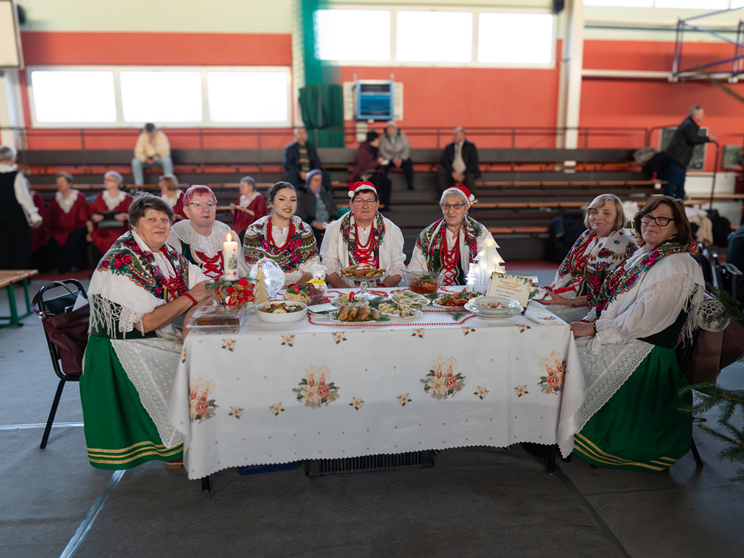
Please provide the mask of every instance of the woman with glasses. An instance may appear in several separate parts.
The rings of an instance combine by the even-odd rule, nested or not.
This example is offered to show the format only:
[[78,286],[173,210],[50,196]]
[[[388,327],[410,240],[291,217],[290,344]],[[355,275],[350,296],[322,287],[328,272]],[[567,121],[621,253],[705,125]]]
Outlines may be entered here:
[[588,207],[584,222],[587,229],[577,240],[560,266],[553,282],[547,289],[550,296],[540,303],[553,306],[550,309],[568,322],[586,315],[587,308],[574,312],[570,308],[593,306],[600,289],[606,278],[613,270],[635,252],[638,247],[636,241],[625,228],[626,220],[622,204],[618,197],[612,194],[603,194],[595,198]]
[[320,264],[316,241],[311,227],[295,215],[297,208],[297,194],[295,188],[289,182],[279,181],[268,191],[270,214],[256,221],[248,227],[245,233],[243,246],[247,264],[253,265],[263,258],[270,258],[281,268],[285,276],[285,286],[294,283],[304,286],[311,277],[313,267]]
[[674,350],[681,335],[690,343],[705,287],[702,272],[690,253],[696,248],[682,202],[666,196],[655,196],[634,218],[634,228],[642,240],[636,253],[620,264],[604,283],[597,296],[595,307],[585,321],[571,323],[586,382],[586,398],[580,410],[570,419],[575,435],[574,452],[593,465],[665,474],[673,463],[689,451],[691,444],[691,414],[679,412],[679,407],[693,403],[690,391],[681,397],[678,391],[690,385],[679,369]]
[[351,199],[349,203],[351,211],[327,226],[321,249],[321,257],[326,268],[326,279],[331,286],[338,288],[355,287],[352,280],[340,277],[340,273],[343,268],[353,265],[362,265],[386,269],[386,275],[382,283],[385,287],[394,287],[400,282],[402,274],[405,269],[405,256],[403,252],[404,239],[400,228],[379,213],[379,199],[377,190],[372,183],[364,181],[350,184],[348,194]]
[[[216,212],[217,200],[215,194],[209,187],[202,185],[194,185],[187,190],[183,198],[183,212],[189,218],[178,222],[171,227],[168,243],[179,253],[183,255],[188,261],[200,267],[209,278],[214,281],[219,280],[223,274],[223,245],[229,234],[232,241],[237,242],[239,237],[228,225],[216,220]],[[249,269],[243,258],[238,257],[238,272],[240,276],[248,275]]]
[[419,234],[408,268],[409,271],[425,271],[440,272],[443,276],[442,284],[447,286],[456,285],[464,285],[469,266],[482,248],[486,240],[493,237],[486,227],[469,216],[468,211],[474,199],[468,188],[455,186],[446,189],[441,196],[440,203],[444,217],[430,225]]

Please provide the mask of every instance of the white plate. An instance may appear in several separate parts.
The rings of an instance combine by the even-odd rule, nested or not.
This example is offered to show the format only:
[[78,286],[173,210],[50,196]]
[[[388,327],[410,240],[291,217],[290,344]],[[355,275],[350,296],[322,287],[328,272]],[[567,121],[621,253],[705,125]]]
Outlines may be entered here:
[[261,311],[263,310],[261,309],[270,304],[270,302],[264,303],[258,305],[256,314],[261,321],[269,323],[288,323],[297,322],[303,320],[307,314],[307,304],[297,301],[273,301],[276,302],[282,302],[287,305],[292,306],[301,306],[301,311],[283,314],[272,314]]
[[[479,313],[492,315],[513,314],[516,309],[521,313],[522,307],[518,301],[507,297],[499,296],[482,296],[470,300],[469,302]],[[480,306],[481,303],[486,303],[488,302],[496,302],[507,305],[505,307],[494,309]]]
[[[362,322],[358,321],[342,321],[337,319],[338,313],[337,311],[335,312],[330,312],[328,316],[331,322],[342,324],[354,324],[377,323],[381,323],[380,321],[376,320],[369,319]],[[380,313],[384,316],[386,314]]]
[[435,301],[431,301],[433,306],[438,308],[450,310],[454,312],[457,312],[462,310],[469,302],[466,305],[462,306],[447,306],[439,304]]
[[487,314],[480,312],[469,302],[465,305],[465,309],[473,313],[477,316],[482,319],[500,319],[509,318],[519,314],[521,310],[515,309],[509,313],[501,314]]
[[399,297],[405,300],[410,300],[411,302],[421,306],[425,306],[431,303],[431,300],[422,295],[420,295],[411,291],[397,291],[390,294],[390,299],[396,301],[394,297],[396,294],[404,292],[410,292],[413,296],[407,296]]

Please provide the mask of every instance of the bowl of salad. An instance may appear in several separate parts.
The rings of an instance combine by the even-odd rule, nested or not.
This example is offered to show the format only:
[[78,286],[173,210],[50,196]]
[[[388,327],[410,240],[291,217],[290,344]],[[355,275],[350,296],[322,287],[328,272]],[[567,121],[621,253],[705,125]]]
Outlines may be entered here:
[[439,272],[424,271],[422,272],[405,270],[407,271],[403,271],[403,276],[410,290],[421,295],[437,294],[441,281],[442,277]]

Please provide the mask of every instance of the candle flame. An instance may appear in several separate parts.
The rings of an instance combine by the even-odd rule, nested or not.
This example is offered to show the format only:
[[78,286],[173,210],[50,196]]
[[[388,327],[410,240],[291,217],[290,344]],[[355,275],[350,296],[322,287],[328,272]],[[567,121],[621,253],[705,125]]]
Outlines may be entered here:
[[231,232],[228,232],[226,235],[226,242],[232,242],[233,240]]

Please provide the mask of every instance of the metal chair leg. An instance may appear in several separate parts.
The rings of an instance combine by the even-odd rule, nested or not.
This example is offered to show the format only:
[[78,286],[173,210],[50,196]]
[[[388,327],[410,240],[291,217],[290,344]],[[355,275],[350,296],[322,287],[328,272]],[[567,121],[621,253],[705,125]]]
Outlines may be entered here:
[[557,445],[551,445],[550,450],[547,461],[546,473],[551,475],[555,472],[557,449]]
[[703,463],[695,443],[694,439],[692,439],[691,442],[691,448],[690,448],[693,455],[695,461],[698,467],[702,467]]
[[48,439],[60,400],[61,396],[64,386],[66,380],[61,379],[58,385],[53,403],[48,419],[43,436],[40,447],[42,450],[46,447]]
[[206,476],[201,479],[202,483],[202,493],[207,492],[211,492],[210,476]]

